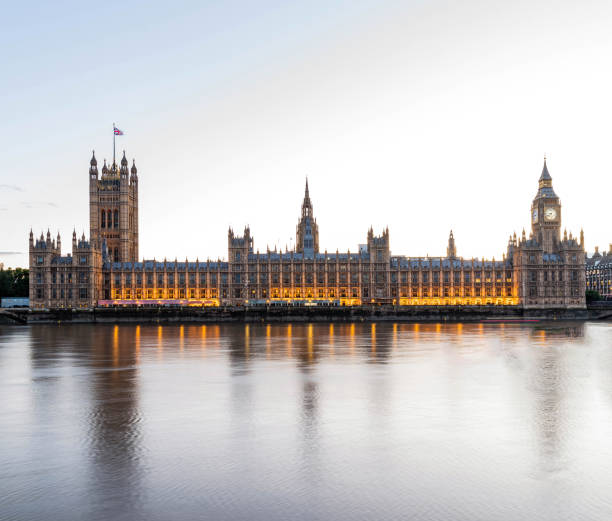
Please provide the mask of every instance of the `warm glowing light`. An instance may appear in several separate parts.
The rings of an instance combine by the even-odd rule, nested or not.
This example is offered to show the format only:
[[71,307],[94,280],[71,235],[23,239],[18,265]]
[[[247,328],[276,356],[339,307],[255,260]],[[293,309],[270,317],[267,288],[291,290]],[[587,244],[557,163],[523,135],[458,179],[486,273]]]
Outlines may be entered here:
[[307,343],[308,357],[309,361],[313,359],[313,343],[314,345],[313,336],[313,325],[309,323],[307,331]]
[[117,365],[118,364],[119,354],[119,326],[115,324],[113,332],[113,365]]
[[372,322],[371,327],[371,349],[372,353],[376,353],[376,324]]
[[137,324],[135,331],[135,350],[136,356],[137,362],[139,358],[141,339],[141,326]]

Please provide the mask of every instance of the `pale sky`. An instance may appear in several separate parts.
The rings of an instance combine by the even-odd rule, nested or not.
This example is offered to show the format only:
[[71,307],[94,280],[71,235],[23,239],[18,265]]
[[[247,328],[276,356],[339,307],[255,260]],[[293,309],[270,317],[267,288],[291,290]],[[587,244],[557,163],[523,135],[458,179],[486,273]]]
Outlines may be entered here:
[[612,243],[608,203],[611,189],[609,150],[612,137],[612,1],[320,1],[303,2],[61,2],[15,2],[3,8],[3,28],[0,34],[0,108],[4,119],[0,129],[0,261],[9,266],[27,266],[28,230],[61,232],[66,253],[73,227],[88,234],[88,166],[93,148],[100,163],[112,157],[112,122],[127,133],[117,140],[117,149],[136,159],[140,182],[140,255],[146,258],[226,258],[228,225],[239,231],[249,223],[257,247],[292,245],[307,175],[322,249],[355,251],[371,224],[378,234],[388,224],[393,255],[444,255],[449,231],[453,228],[459,256],[502,258],[509,234],[529,228],[529,210],[546,153],[556,192],[563,203],[563,225],[577,235],[584,226],[587,249]]

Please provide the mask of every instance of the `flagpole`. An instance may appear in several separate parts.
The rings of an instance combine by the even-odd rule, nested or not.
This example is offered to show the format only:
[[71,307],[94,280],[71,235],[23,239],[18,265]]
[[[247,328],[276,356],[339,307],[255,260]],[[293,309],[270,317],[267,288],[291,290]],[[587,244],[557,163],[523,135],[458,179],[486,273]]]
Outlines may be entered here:
[[115,123],[113,123],[113,165],[115,165],[115,130]]

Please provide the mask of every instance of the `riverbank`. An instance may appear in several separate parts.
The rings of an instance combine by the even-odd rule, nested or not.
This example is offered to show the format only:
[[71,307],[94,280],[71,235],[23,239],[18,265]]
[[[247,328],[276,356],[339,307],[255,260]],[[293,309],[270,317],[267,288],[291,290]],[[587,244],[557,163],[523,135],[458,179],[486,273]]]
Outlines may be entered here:
[[581,310],[554,309],[538,310],[525,310],[519,307],[471,306],[426,306],[404,307],[382,306],[320,307],[273,307],[166,308],[97,308],[93,310],[54,310],[50,311],[12,310],[0,316],[4,323],[148,323],[171,322],[217,323],[230,322],[362,322],[386,321],[403,322],[518,322],[560,320],[594,320],[612,318],[612,306],[599,306]]

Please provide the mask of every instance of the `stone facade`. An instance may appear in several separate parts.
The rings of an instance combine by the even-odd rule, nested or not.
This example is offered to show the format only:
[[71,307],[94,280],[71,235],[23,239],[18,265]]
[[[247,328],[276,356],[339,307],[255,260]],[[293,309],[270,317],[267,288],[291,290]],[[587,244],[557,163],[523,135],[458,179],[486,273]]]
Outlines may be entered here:
[[598,292],[605,300],[612,300],[612,244],[610,244],[608,252],[600,253],[597,246],[593,255],[586,260],[586,289]]
[[98,176],[97,163],[94,153],[90,162],[89,177],[90,236],[99,242],[105,241],[107,246],[109,258],[115,262],[135,262],[139,259],[138,244],[138,180],[137,169],[134,162],[129,172],[128,163],[124,152],[119,169],[114,162],[109,168],[104,160],[101,176]]
[[240,235],[228,230],[228,260],[182,261],[138,260],[138,176],[134,165],[128,180],[127,161],[124,154],[120,169],[104,167],[99,179],[95,156],[90,163],[90,213],[91,241],[73,239],[73,254],[61,257],[60,238],[52,242],[49,233],[35,242],[30,236],[31,308],[89,307],[113,305],[174,305],[185,306],[252,305],[298,303],[313,305],[328,303],[340,305],[385,304],[404,306],[475,306],[480,305],[519,306],[527,308],[585,308],[585,260],[583,235],[578,240],[566,233],[561,239],[561,204],[552,187],[552,181],[545,162],[532,208],[532,230],[530,236],[511,236],[501,260],[469,259],[458,257],[454,236],[451,231],[445,257],[410,257],[391,254],[389,228],[376,235],[371,227],[366,242],[353,252],[319,252],[319,233],[307,182],[299,220],[296,229],[296,247],[294,251],[254,250],[254,240],[247,226]]

